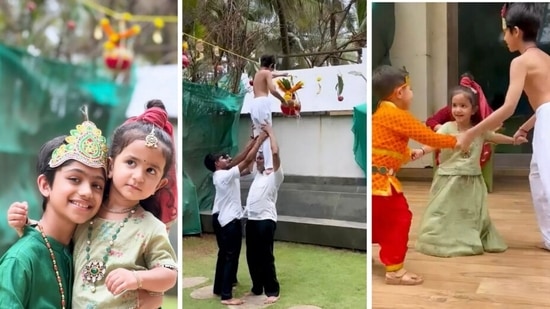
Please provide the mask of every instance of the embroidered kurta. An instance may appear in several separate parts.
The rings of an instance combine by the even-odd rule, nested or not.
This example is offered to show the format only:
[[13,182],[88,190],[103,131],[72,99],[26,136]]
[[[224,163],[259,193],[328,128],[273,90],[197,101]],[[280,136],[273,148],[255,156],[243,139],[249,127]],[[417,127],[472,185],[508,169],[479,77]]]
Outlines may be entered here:
[[387,101],[382,101],[372,117],[372,162],[373,168],[384,168],[391,172],[386,174],[376,173],[373,170],[372,181],[372,195],[385,196],[391,195],[391,186],[393,186],[397,192],[402,192],[402,187],[395,175],[402,165],[406,163],[410,160],[410,150],[408,147],[409,138],[426,145],[437,148],[454,148],[457,139],[453,136],[437,134],[418,120],[408,111],[399,108],[391,102]]
[[[106,276],[114,269],[121,268],[132,270],[147,270],[164,265],[168,265],[177,268],[177,260],[176,255],[170,243],[164,223],[157,219],[150,212],[144,211],[140,214],[136,213],[122,228],[114,244],[106,266]],[[73,287],[73,297],[72,302],[73,308],[97,309],[104,308],[137,308],[137,290],[127,291],[119,295],[115,296],[108,291],[105,282],[105,278],[96,284],[96,291],[92,292],[91,285],[84,282],[82,274],[87,263],[86,254],[88,235],[88,222],[78,226],[73,238],[75,243],[74,258],[75,279]],[[120,220],[114,221],[95,217],[93,231],[91,236],[92,242],[90,253],[92,260],[101,260],[112,237],[120,226]]]
[[[33,308],[54,309],[61,308],[61,295],[49,251],[39,231],[30,226],[25,226],[23,235],[5,254],[0,260],[0,308],[6,308],[29,309]],[[48,237],[49,242],[54,253],[65,295],[65,308],[70,309],[71,304],[73,273],[72,256],[70,248],[58,242],[54,238]]]

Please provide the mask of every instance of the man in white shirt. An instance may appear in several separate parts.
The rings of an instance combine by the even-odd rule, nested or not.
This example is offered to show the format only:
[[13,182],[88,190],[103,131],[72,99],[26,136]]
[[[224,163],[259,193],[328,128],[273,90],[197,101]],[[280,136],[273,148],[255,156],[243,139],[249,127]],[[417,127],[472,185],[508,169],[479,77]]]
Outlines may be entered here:
[[274,234],[276,229],[277,215],[276,204],[279,188],[282,183],[284,178],[279,155],[279,148],[275,136],[271,127],[267,125],[261,127],[269,136],[273,166],[273,172],[269,173],[265,171],[263,153],[258,153],[256,160],[256,174],[249,190],[246,205],[246,209],[248,220],[246,224],[246,252],[248,267],[252,282],[251,294],[260,295],[264,293],[267,297],[265,303],[270,304],[275,302],[279,299],[280,287],[277,278],[273,252],[274,240]]
[[243,301],[232,296],[232,287],[236,280],[239,259],[242,242],[242,228],[241,224],[242,210],[240,186],[240,176],[254,160],[261,145],[268,135],[264,132],[248,143],[244,151],[237,156],[234,161],[227,153],[210,154],[205,157],[204,162],[206,168],[213,172],[212,179],[216,190],[212,212],[213,216],[213,224],[219,249],[214,282],[213,293],[221,296],[221,302],[225,305],[241,305]]

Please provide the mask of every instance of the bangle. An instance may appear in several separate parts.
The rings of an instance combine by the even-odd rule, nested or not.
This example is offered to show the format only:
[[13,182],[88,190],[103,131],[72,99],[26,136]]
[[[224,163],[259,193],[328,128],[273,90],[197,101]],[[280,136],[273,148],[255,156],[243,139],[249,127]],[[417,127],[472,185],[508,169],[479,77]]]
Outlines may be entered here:
[[136,280],[138,285],[138,289],[141,289],[142,287],[142,281],[140,277],[136,271],[134,269],[132,272]]
[[425,155],[425,149],[424,148],[420,148],[421,151],[422,149],[422,154]]

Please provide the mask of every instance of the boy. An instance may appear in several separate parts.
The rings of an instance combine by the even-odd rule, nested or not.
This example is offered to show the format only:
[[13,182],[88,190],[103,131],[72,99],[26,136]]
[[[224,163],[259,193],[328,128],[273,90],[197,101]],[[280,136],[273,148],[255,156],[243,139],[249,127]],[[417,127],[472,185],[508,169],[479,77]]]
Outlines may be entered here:
[[550,251],[550,162],[547,158],[550,154],[550,101],[550,88],[548,87],[550,79],[550,56],[536,46],[536,40],[542,17],[536,3],[515,3],[511,4],[505,4],[502,10],[502,25],[504,33],[504,39],[510,52],[520,52],[519,56],[513,59],[510,66],[510,82],[504,104],[484,120],[458,137],[463,149],[467,150],[473,139],[484,132],[496,127],[513,115],[523,90],[527,96],[535,114],[519,128],[513,138],[526,137],[529,130],[536,126],[533,139],[533,153],[530,168],[529,178],[532,198],[539,225],[543,238],[543,248]]
[[[260,59],[260,70],[254,75],[253,86],[254,99],[250,107],[250,114],[254,129],[254,136],[258,136],[261,131],[260,127],[263,124],[267,124],[272,126],[272,121],[271,102],[269,98],[269,93],[276,97],[284,105],[288,105],[285,99],[276,90],[272,80],[274,78],[286,76],[289,75],[287,73],[279,74],[273,74],[273,70],[275,69],[275,57],[271,55],[262,55]],[[265,157],[265,165],[266,173],[270,174],[273,170],[273,162],[271,154],[271,148],[269,139],[262,144],[261,150]]]
[[227,154],[208,154],[204,160],[205,167],[213,173],[212,180],[216,191],[212,209],[213,219],[213,225],[219,249],[216,266],[213,293],[221,296],[221,304],[226,305],[240,305],[244,303],[241,299],[233,298],[232,291],[233,285],[236,281],[239,259],[242,242],[242,228],[241,224],[242,208],[240,186],[240,176],[254,160],[261,145],[267,137],[266,133],[261,133],[258,137],[250,141],[244,152],[238,155],[234,160]]
[[69,137],[61,136],[53,139],[43,145],[38,156],[38,188],[43,198],[43,216],[35,226],[25,226],[23,235],[5,254],[0,260],[0,308],[70,308],[73,283],[73,266],[70,242],[77,224],[85,223],[96,214],[101,204],[106,180],[106,161],[107,149],[106,140],[92,122],[86,121],[73,130]]
[[380,260],[385,265],[386,271],[385,279],[386,284],[403,285],[417,285],[423,282],[422,277],[407,271],[403,268],[403,264],[407,250],[408,236],[412,218],[407,202],[402,192],[401,184],[396,177],[396,173],[402,165],[411,159],[412,152],[408,147],[408,140],[412,139],[435,148],[454,148],[456,144],[456,137],[435,133],[411,115],[408,111],[413,98],[413,93],[410,87],[410,80],[406,70],[384,65],[377,68],[372,74],[372,87],[375,96],[381,100],[378,108],[372,117],[372,242],[380,244]]

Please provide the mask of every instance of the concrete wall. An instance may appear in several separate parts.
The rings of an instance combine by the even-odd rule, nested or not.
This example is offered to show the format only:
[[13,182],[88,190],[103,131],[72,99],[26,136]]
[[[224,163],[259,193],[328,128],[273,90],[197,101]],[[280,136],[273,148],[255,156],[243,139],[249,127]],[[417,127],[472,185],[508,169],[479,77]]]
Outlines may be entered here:
[[[396,27],[394,43],[390,51],[392,65],[399,67],[405,66],[410,73],[414,97],[411,111],[419,120],[423,121],[448,102],[447,93],[449,86],[447,82],[447,3],[395,3]],[[427,156],[421,160],[409,163],[404,167],[423,167],[431,163],[431,157]],[[410,142],[411,147],[419,147],[418,143]]]
[[[273,126],[279,143],[281,160],[286,175],[325,177],[356,178],[364,178],[364,173],[355,162],[353,150],[354,135],[352,131],[352,116],[304,116],[300,119],[277,117],[273,118]],[[241,145],[245,144],[250,135],[251,122],[248,115],[241,116],[239,136]]]

